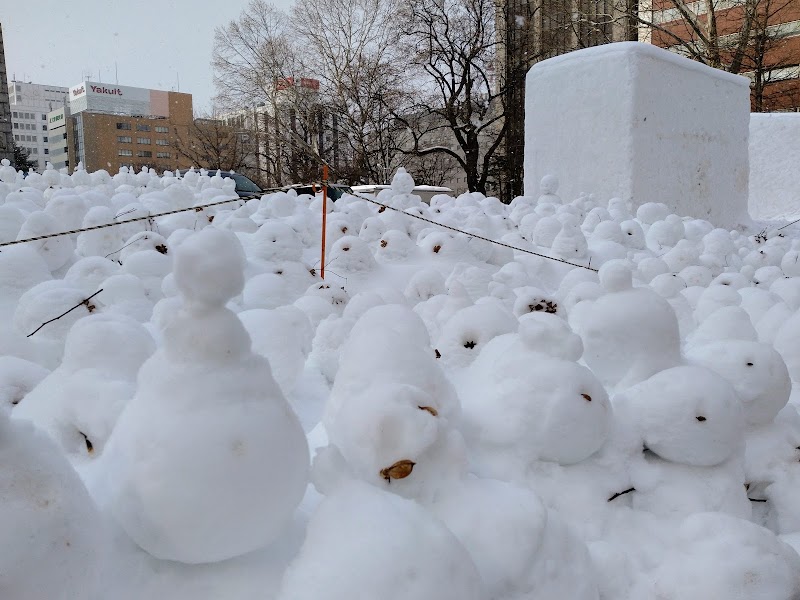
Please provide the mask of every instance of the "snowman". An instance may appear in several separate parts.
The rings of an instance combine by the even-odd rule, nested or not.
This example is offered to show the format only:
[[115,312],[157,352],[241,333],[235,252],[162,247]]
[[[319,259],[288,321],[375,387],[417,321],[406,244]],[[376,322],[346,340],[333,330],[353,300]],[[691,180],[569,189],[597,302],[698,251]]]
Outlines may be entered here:
[[93,600],[97,591],[98,577],[102,570],[107,541],[100,514],[78,476],[53,443],[26,421],[10,421],[5,411],[0,410],[0,527],[3,533],[0,541],[0,588],[3,598],[18,600]]
[[611,428],[612,415],[608,397],[603,387],[591,371],[576,363],[583,349],[579,339],[559,317],[545,313],[537,313],[521,318],[520,333],[498,336],[488,343],[468,371],[456,382],[463,409],[462,429],[472,451],[472,459],[479,473],[505,480],[522,481],[535,461],[546,461],[562,465],[574,465],[590,457],[603,446]]
[[554,256],[568,260],[573,260],[585,258],[588,248],[587,241],[580,228],[576,217],[571,216],[564,219],[562,223],[561,231],[557,234],[552,243],[551,250]]
[[[395,377],[397,382],[374,384],[358,393],[342,396],[335,389],[331,399],[338,399],[338,409],[329,412],[325,422],[331,444],[315,458],[315,479],[335,488],[337,475],[344,480],[357,479],[421,503],[442,520],[468,550],[488,588],[486,597],[519,598],[549,597],[560,592],[571,598],[597,598],[597,588],[586,548],[553,512],[547,510],[533,492],[505,482],[467,477],[464,441],[454,426],[457,415],[438,402],[440,397],[411,383],[418,381],[410,369],[402,369],[403,374]],[[408,364],[413,354],[424,352],[424,347],[411,345],[404,348],[395,347],[394,357],[403,365]],[[553,567],[550,556],[568,556],[569,570]],[[356,368],[380,374],[374,364],[355,366],[354,361],[343,365],[349,372]],[[511,552],[506,543],[512,531],[517,542]]]
[[135,392],[136,375],[140,366],[155,350],[155,344],[144,327],[132,319],[118,315],[95,314],[75,322],[67,335],[63,360],[60,365],[23,398],[13,411],[13,417],[30,421],[51,437],[74,464],[84,464],[100,455],[119,414]]
[[250,337],[237,317],[224,304],[243,290],[244,255],[235,234],[210,227],[185,240],[177,250],[174,267],[175,282],[183,300],[168,307],[162,316],[164,345],[141,367],[137,395],[125,406],[104,452],[101,494],[112,515],[137,544],[157,558],[193,563],[217,562],[264,547],[279,536],[303,496],[308,478],[308,450],[301,425],[272,377],[268,361],[252,352]]
[[711,370],[698,366],[679,366],[664,370],[615,396],[613,400],[614,409],[622,427],[631,434],[629,464],[632,488],[632,507],[662,516],[686,516],[695,512],[719,511],[743,518],[751,518],[751,508],[745,489],[744,454],[745,413],[740,399],[731,384]]
[[558,205],[562,204],[562,200],[557,194],[560,183],[558,177],[552,174],[546,174],[540,181],[540,190],[541,194],[536,202],[539,204],[549,203]]
[[578,313],[570,312],[570,324],[581,337],[585,348],[584,359],[587,365],[605,385],[623,388],[639,382],[659,371],[680,364],[680,340],[678,320],[671,304],[649,288],[633,288],[631,269],[622,261],[610,261],[602,266],[599,272],[600,282],[607,293]]

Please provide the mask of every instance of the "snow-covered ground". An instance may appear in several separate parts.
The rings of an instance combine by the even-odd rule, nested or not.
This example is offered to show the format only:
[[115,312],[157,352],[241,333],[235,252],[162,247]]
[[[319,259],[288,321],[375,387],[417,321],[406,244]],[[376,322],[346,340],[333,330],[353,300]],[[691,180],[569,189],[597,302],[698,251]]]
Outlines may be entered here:
[[[740,233],[672,213],[664,204],[644,204],[634,211],[619,198],[560,198],[555,178],[545,178],[542,197],[519,197],[510,206],[477,194],[434,197],[428,206],[410,193],[415,183],[401,171],[376,198],[390,210],[349,195],[328,205],[325,280],[320,279],[321,198],[280,193],[0,249],[0,598],[18,600],[238,600],[741,599],[791,600],[800,593],[800,418],[792,383],[800,382],[800,243],[794,227]],[[0,166],[0,243],[233,199],[232,181],[191,172],[181,180],[168,174],[45,171],[25,178]],[[414,218],[414,214],[465,231],[466,235]],[[483,242],[474,234],[520,249]]]

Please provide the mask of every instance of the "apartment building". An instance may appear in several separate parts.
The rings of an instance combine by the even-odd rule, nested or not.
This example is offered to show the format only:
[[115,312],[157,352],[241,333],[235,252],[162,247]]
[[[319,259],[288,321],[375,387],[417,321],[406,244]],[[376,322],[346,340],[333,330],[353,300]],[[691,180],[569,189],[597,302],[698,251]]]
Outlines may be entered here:
[[[751,81],[751,103],[753,112],[800,111],[800,0],[719,0],[713,3],[713,13],[709,14],[707,2],[698,1],[685,3],[689,18],[680,14],[678,0],[653,0],[642,6],[643,21],[652,24],[643,40],[694,58],[693,53],[699,53],[704,62],[749,77]],[[742,35],[747,37],[742,44]]]
[[[115,174],[123,165],[140,170],[144,165],[160,172],[192,166],[174,150],[179,138],[186,139],[192,120],[192,94],[84,81],[69,88],[69,116],[65,115],[66,127],[72,127],[72,134],[66,131],[69,149],[74,157],[69,163],[82,162],[85,169],[91,171],[103,169]],[[54,129],[60,126],[56,119]]]
[[39,84],[12,80],[8,84],[8,90],[12,120],[12,130],[14,140],[18,146],[24,148],[28,151],[30,159],[37,162],[37,168],[39,172],[43,171],[49,159],[48,113],[63,107],[67,100],[68,88],[53,85]]

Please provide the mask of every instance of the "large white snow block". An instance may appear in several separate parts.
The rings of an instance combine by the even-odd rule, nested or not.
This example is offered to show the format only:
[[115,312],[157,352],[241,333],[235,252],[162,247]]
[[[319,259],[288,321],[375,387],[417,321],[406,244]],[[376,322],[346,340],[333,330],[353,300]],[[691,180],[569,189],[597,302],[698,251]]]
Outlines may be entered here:
[[645,43],[621,42],[572,52],[537,64],[527,74],[526,92],[525,195],[538,196],[540,179],[546,174],[556,174],[561,181],[560,196],[567,202],[582,192],[594,193],[601,201],[618,196],[638,206],[647,202],[663,202],[678,214],[707,219],[718,226],[730,227],[747,221],[749,96],[748,79],[717,70]]
[[750,118],[749,158],[750,164],[749,187],[749,214],[755,219],[770,219],[800,216],[800,175],[797,168],[798,157],[800,157],[800,113],[753,113]]

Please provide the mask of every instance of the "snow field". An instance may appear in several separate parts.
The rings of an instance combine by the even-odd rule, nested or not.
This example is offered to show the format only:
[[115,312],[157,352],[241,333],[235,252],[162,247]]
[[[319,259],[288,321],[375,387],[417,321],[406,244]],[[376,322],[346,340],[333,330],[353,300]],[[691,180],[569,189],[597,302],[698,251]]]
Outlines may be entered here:
[[[663,204],[567,195],[553,176],[543,179],[541,197],[520,197],[507,206],[478,194],[434,198],[428,206],[410,193],[415,182],[402,171],[379,197],[397,213],[348,195],[328,207],[326,280],[319,279],[320,199],[288,192],[45,241],[0,247],[0,519],[0,597],[134,600],[151,594],[179,600],[356,598],[595,599],[796,598],[800,593],[800,559],[792,547],[800,537],[800,419],[793,384],[800,381],[800,269],[796,267],[800,241],[792,229],[747,234],[673,213]],[[0,166],[0,243],[50,231],[234,198],[225,181],[192,170],[184,178],[140,172],[20,175]],[[576,264],[569,265],[434,227],[403,211]],[[77,304],[77,308],[28,337],[38,326]]]

